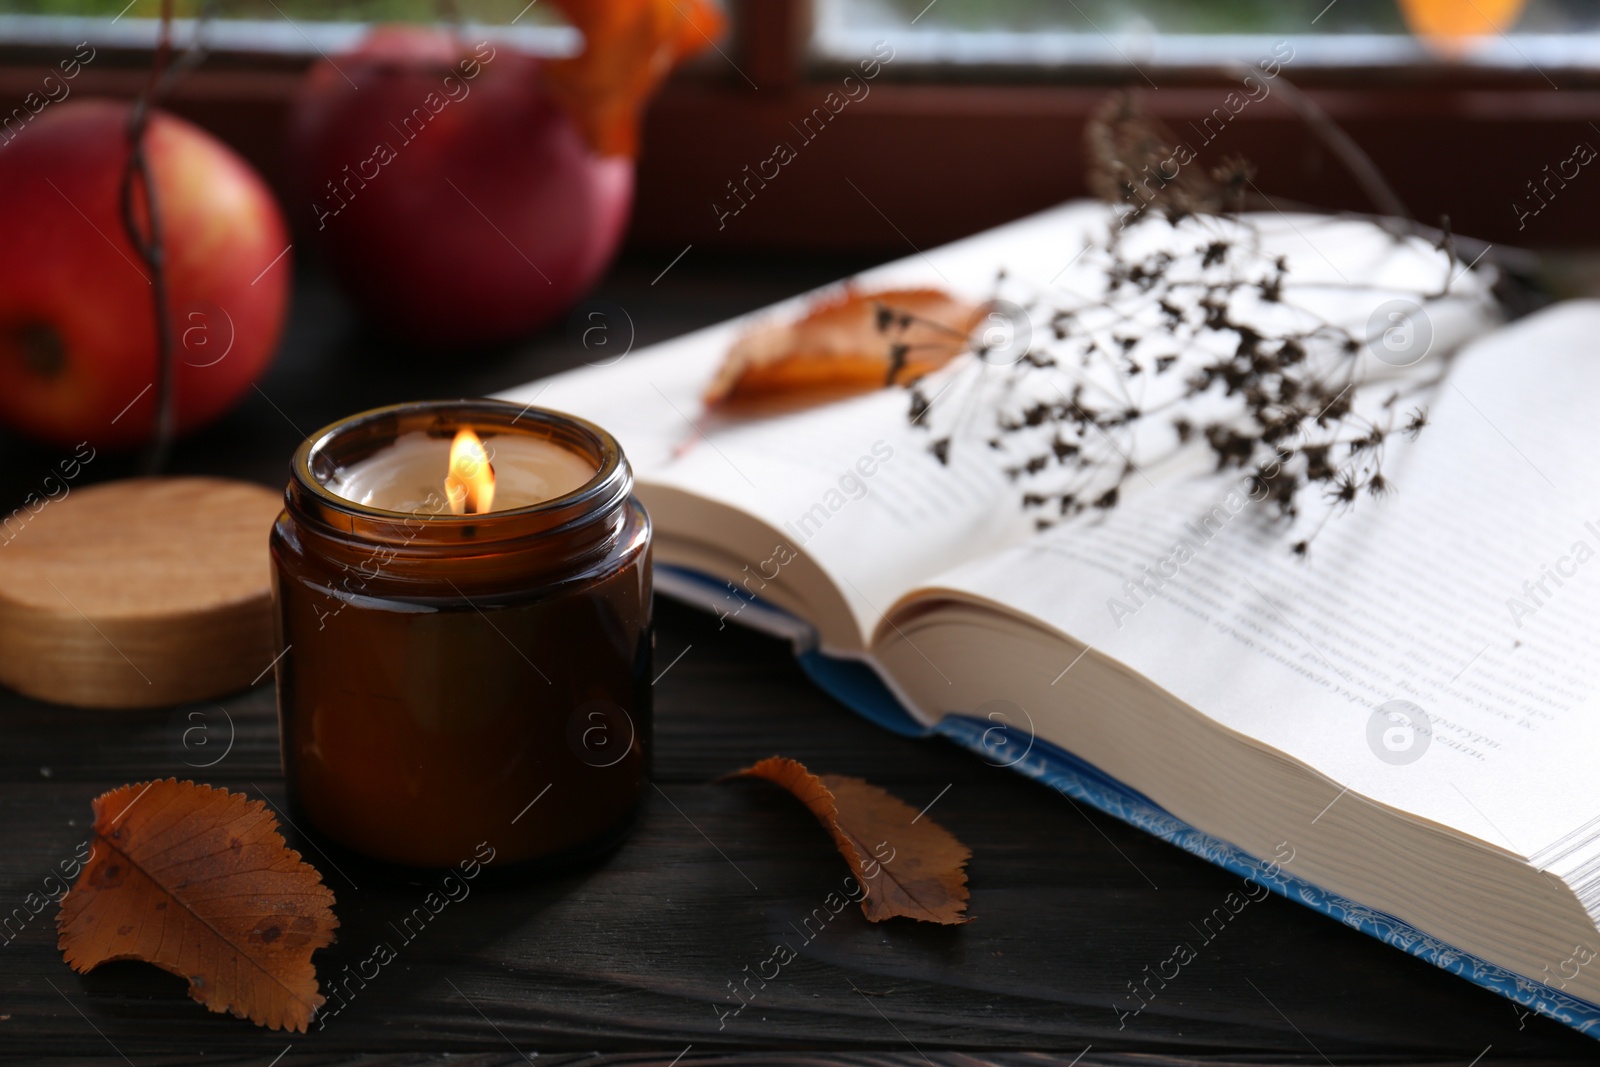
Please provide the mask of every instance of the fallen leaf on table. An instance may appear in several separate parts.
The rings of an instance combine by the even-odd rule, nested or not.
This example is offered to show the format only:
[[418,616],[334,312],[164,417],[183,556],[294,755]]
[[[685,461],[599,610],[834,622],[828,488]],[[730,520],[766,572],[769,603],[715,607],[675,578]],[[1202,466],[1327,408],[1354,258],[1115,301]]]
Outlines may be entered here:
[[983,308],[936,289],[861,291],[850,289],[819,301],[798,321],[760,324],[735,341],[703,397],[708,408],[784,396],[806,396],[824,400],[909,382],[937,369],[969,347],[968,337]]
[[778,784],[805,803],[832,836],[838,848],[866,892],[860,903],[868,920],[877,922],[898,916],[942,924],[961,924],[972,920],[964,914],[968,897],[965,868],[972,851],[932,819],[880,788],[856,777],[813,774],[800,762],[776,755],[727,776],[763,778]]
[[1409,30],[1428,44],[1448,54],[1459,52],[1474,39],[1502,33],[1516,21],[1525,5],[1525,0],[1400,0],[1401,11]]
[[113,960],[143,960],[188,980],[190,995],[213,1012],[228,1012],[272,1029],[304,1030],[322,1002],[310,955],[331,942],[338,923],[331,910],[334,898],[316,870],[287,847],[264,803],[225,790],[169,779],[120,787],[96,798],[93,849],[83,872],[63,901],[58,917],[59,946],[69,966],[81,973]]
[[708,0],[554,0],[572,25],[584,35],[584,50],[576,57],[548,60],[545,67],[547,81],[577,123],[590,147],[599,155],[637,157],[640,114],[658,85],[683,59],[711,45],[726,27],[722,12]]

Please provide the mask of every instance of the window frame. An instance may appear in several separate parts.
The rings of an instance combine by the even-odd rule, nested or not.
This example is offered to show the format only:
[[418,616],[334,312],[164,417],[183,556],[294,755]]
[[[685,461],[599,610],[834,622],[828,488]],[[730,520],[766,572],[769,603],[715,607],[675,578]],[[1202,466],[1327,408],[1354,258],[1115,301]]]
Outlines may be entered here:
[[[761,165],[798,117],[812,113],[856,66],[813,45],[814,12],[808,0],[731,0],[732,33],[672,78],[646,114],[631,243],[676,252],[687,244],[734,250],[892,254],[925,248],[1085,194],[1083,130],[1111,88],[1135,89],[1148,109],[1176,131],[1211,111],[1239,84],[1215,65],[1032,65],[1017,63],[938,63],[911,52],[883,66],[869,96],[840,113],[826,137],[807,144],[780,180],[751,186],[747,168]],[[1574,210],[1584,193],[1568,191],[1561,219],[1518,217],[1518,205],[1579,140],[1600,146],[1600,67],[1514,68],[1501,63],[1363,64],[1305,63],[1285,72],[1374,158],[1418,220],[1435,225],[1447,214],[1456,230],[1496,242],[1546,247],[1600,245],[1600,214]],[[234,144],[280,191],[286,187],[283,142],[294,91],[314,55],[308,50],[230,46],[218,39],[206,62],[180,82],[168,105]],[[1281,100],[1266,99],[1242,113],[1216,151],[1244,156],[1258,166],[1257,184],[1276,205],[1363,211],[1372,207],[1322,143]],[[87,95],[133,96],[142,88],[155,28],[130,19],[120,38],[101,40],[76,89]],[[51,72],[71,31],[55,39],[7,40],[0,18],[0,102],[18,99]],[[517,26],[507,33],[515,46],[548,53],[562,50],[560,29]],[[359,26],[301,24],[326,52],[353,38]],[[731,219],[716,207],[736,180],[759,192]]]

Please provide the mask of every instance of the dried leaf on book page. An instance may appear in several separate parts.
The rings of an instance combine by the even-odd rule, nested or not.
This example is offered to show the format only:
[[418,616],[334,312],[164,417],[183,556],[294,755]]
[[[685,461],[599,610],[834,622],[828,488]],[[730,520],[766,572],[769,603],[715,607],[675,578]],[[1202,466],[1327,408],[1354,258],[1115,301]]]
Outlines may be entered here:
[[868,920],[876,922],[899,916],[941,924],[960,924],[971,920],[965,913],[968,897],[965,867],[972,851],[931,819],[879,787],[855,777],[813,774],[799,761],[774,756],[727,776],[763,778],[778,784],[805,803],[832,836],[838,848],[866,892],[860,903]]
[[817,402],[913,381],[936,369],[969,348],[969,335],[980,320],[983,308],[936,289],[860,291],[849,289],[818,301],[799,320],[758,324],[736,340],[703,397],[709,408],[791,399]]
[[114,960],[141,960],[187,979],[191,996],[213,1012],[227,1012],[270,1028],[303,1031],[325,998],[319,994],[311,955],[334,940],[333,895],[316,871],[286,845],[263,802],[209,786],[171,779],[123,786],[96,798],[93,850],[77,882],[63,900],[58,918],[59,946],[68,964],[79,973]]

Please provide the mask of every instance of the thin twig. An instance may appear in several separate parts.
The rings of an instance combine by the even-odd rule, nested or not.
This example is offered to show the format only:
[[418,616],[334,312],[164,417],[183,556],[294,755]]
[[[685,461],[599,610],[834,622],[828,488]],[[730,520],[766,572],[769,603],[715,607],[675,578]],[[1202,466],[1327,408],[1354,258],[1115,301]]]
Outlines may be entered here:
[[[1366,152],[1312,100],[1286,77],[1281,74],[1275,79],[1275,88],[1280,91],[1288,104],[1310,129],[1350,172],[1369,199],[1381,214],[1411,221],[1412,217],[1401,199]],[[1239,63],[1228,68],[1237,76],[1240,71],[1253,72],[1253,68]]]
[[[165,464],[175,430],[176,408],[176,359],[161,205],[146,149],[146,134],[152,112],[177,78],[198,63],[203,56],[200,27],[214,5],[206,3],[196,24],[192,44],[177,64],[171,64],[173,0],[162,0],[157,46],[146,86],[132,107],[127,132],[129,153],[120,188],[120,202],[123,225],[135,250],[149,269],[157,342],[156,406],[152,438],[144,463],[146,473],[156,474]],[[140,225],[141,212],[148,231]]]

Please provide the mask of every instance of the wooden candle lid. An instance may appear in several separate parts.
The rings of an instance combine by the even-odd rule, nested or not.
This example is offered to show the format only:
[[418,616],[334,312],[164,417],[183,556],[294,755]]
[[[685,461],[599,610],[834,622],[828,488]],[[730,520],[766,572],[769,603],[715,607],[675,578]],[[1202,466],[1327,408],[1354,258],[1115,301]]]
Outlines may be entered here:
[[274,657],[268,534],[282,504],[282,494],[258,485],[214,478],[176,477],[126,480],[77,489],[32,511],[26,506],[0,525],[0,681],[30,696],[60,703],[93,707],[152,707],[210,698],[245,687],[264,672]]

